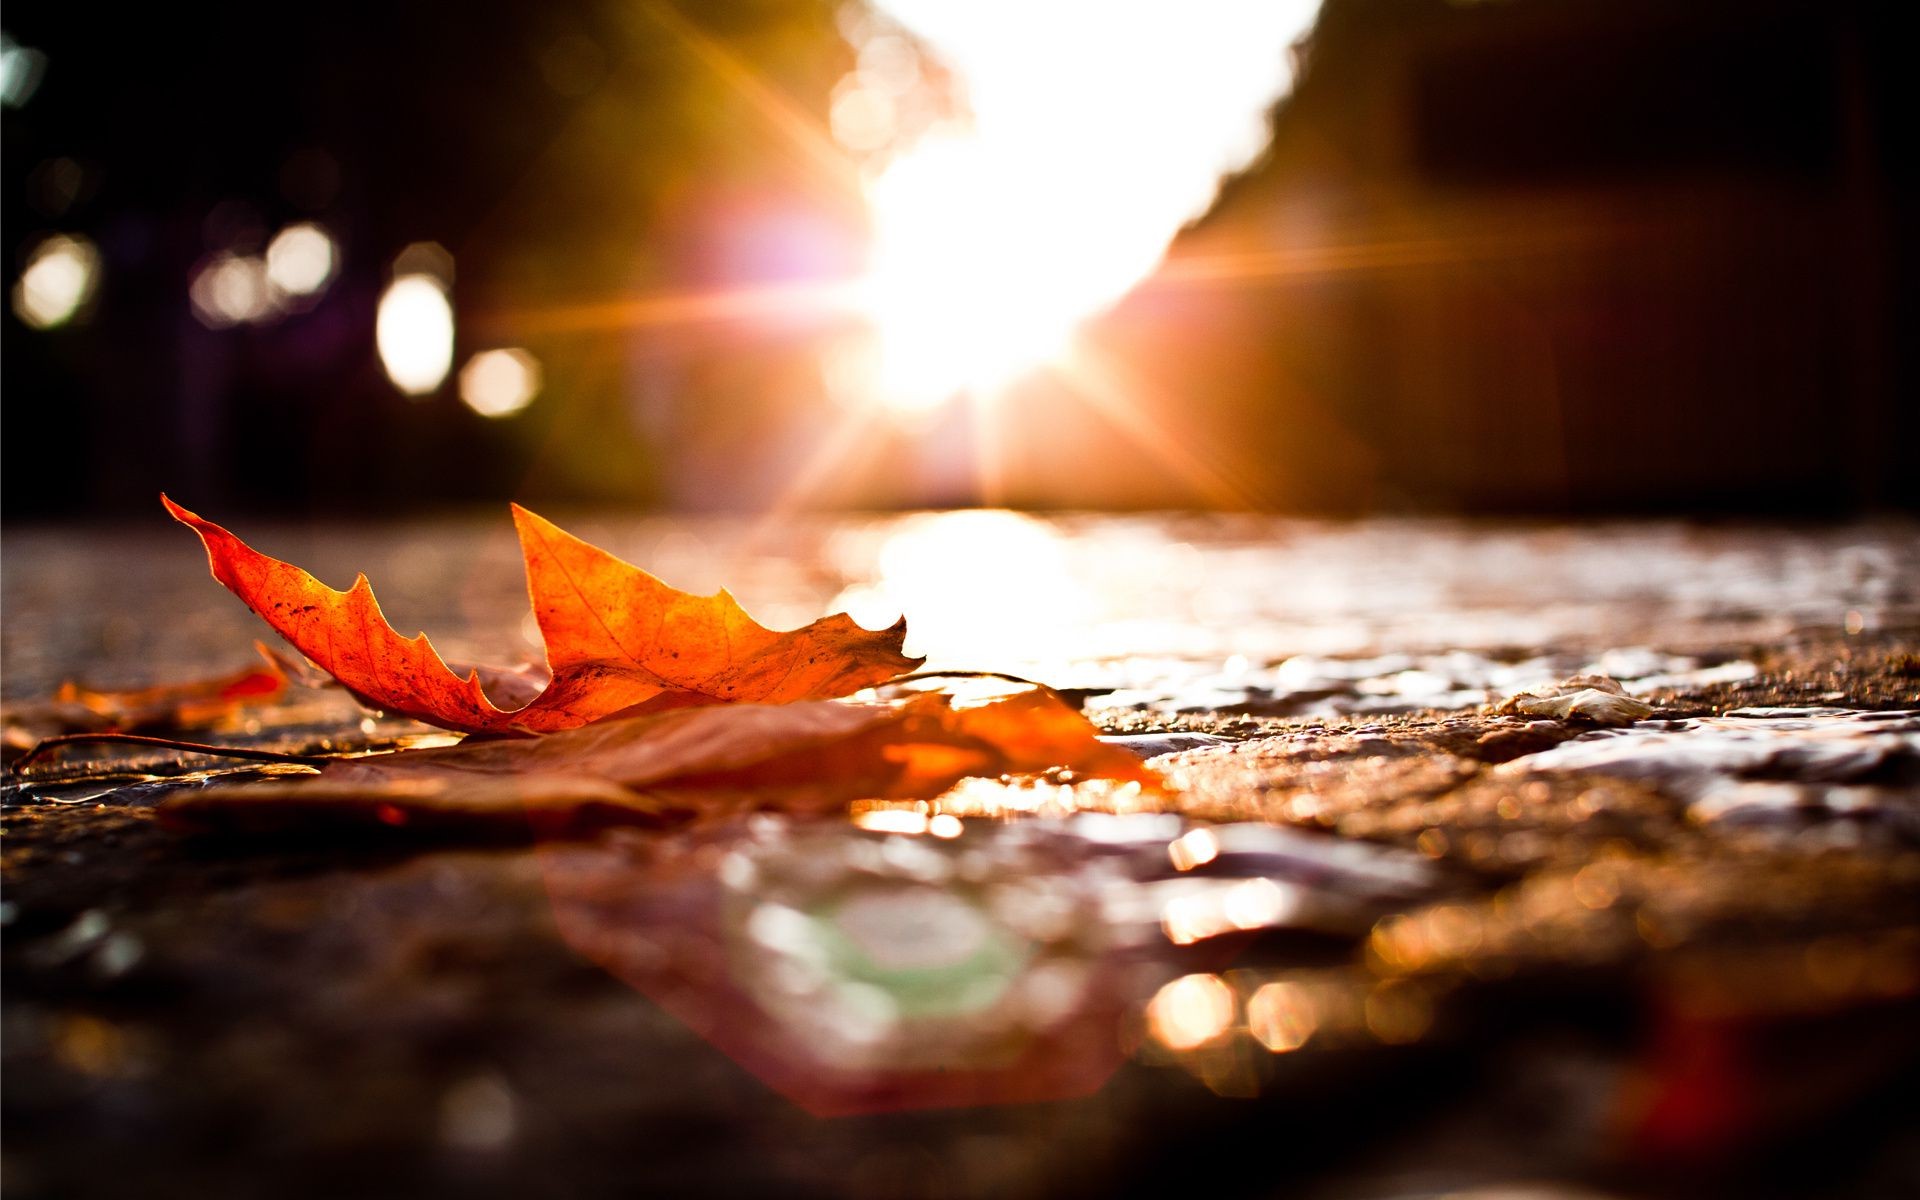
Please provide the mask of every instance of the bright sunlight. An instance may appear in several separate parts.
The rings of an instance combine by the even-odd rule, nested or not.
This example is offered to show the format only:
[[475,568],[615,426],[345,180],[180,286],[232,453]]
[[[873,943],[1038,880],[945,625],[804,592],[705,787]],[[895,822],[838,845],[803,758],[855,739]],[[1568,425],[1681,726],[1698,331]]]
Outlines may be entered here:
[[[1151,270],[1178,229],[1210,205],[1222,177],[1247,165],[1267,141],[1267,111],[1292,82],[1289,48],[1311,26],[1319,0],[1204,0],[1178,5],[1067,0],[1049,4],[880,0],[881,9],[919,40],[952,75],[965,112],[935,121],[887,160],[867,186],[875,237],[859,304],[876,337],[869,388],[890,408],[907,412],[933,408],[962,393],[984,395],[1065,353],[1079,324],[1111,304]],[[874,120],[894,111],[899,38],[878,22],[853,21],[849,31],[862,54],[862,68],[839,110],[859,115],[853,139],[872,142]]]

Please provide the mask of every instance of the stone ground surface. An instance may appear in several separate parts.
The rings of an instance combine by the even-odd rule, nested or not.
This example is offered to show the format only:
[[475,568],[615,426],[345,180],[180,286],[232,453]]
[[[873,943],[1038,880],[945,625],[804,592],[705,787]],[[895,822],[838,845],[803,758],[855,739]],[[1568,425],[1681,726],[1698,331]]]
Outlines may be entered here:
[[[769,817],[711,829],[635,828],[563,845],[452,838],[183,839],[154,824],[155,798],[257,770],[168,752],[100,751],[10,777],[4,795],[4,1148],[0,1180],[8,1195],[1152,1195],[1908,1195],[1920,1185],[1920,528],[1904,523],[1805,528],[1638,523],[1572,527],[1191,518],[1031,519],[973,512],[765,529],[737,523],[562,519],[578,532],[694,590],[724,583],[775,626],[846,606],[872,626],[900,608],[936,665],[1012,670],[1065,688],[1109,734],[1209,734],[1150,760],[1179,790],[1167,807],[1089,789],[971,787],[951,796],[902,827]],[[253,620],[209,579],[189,535],[158,523],[133,531],[9,530],[5,545],[4,646],[10,741],[51,730],[37,704],[66,677],[105,687],[202,676],[245,664]],[[337,584],[367,570],[396,626],[427,628],[450,657],[506,662],[531,651],[505,520],[237,531]],[[304,751],[383,744],[421,732],[321,690],[193,736]],[[1627,731],[1489,713],[1498,694],[1600,665],[1658,710]]]

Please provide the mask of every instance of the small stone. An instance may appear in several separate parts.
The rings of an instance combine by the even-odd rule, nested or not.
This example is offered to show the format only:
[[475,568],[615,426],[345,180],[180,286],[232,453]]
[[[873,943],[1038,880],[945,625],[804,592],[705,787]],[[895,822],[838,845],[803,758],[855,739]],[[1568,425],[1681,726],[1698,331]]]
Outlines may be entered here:
[[1651,704],[1628,695],[1616,680],[1604,675],[1576,675],[1554,686],[1513,695],[1492,710],[1496,714],[1532,716],[1563,720],[1578,720],[1602,726],[1624,726],[1651,716],[1655,710]]

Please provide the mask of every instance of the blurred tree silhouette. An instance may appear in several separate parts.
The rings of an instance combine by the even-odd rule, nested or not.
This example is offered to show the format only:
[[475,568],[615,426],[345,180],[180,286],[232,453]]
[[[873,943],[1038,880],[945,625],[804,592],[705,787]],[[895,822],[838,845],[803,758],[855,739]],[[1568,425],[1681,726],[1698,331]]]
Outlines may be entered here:
[[[1824,512],[1920,502],[1920,479],[1899,447],[1920,444],[1915,350],[1904,334],[1915,298],[1911,75],[1887,5],[1786,0],[1671,5],[1652,0],[1455,3],[1421,0],[1327,0],[1264,160],[1226,187],[1213,210],[1175,243],[1165,267],[1097,328],[1099,342],[1161,392],[1192,398],[1176,415],[1191,444],[1259,506],[1332,510]],[[1046,476],[1029,470],[1031,499],[1055,497]],[[1182,502],[1179,487],[1159,487],[1158,502]],[[1121,501],[1155,503],[1134,483]],[[1097,480],[1077,501],[1101,501]]]

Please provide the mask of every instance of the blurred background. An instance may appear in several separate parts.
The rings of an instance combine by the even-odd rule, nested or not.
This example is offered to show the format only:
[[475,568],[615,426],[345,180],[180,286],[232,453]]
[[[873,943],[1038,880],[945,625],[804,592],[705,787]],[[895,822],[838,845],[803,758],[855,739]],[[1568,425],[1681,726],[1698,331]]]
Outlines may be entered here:
[[412,511],[497,499],[752,512],[984,504],[1060,508],[1241,508],[1307,512],[1852,512],[1916,506],[1914,117],[1894,6],[1859,0],[1347,0],[1174,4],[575,0],[263,9],[230,1],[116,10],[18,0],[4,14],[4,512],[8,518],[150,513],[162,487],[206,511]]

